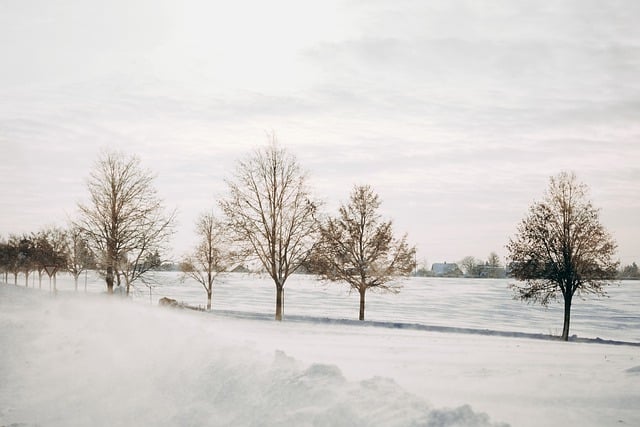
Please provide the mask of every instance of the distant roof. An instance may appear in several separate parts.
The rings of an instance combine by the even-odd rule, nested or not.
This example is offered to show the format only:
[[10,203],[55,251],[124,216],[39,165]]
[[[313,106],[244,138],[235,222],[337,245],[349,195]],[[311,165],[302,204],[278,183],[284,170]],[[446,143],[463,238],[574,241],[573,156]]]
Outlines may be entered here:
[[230,271],[233,273],[247,273],[251,271],[243,265],[239,265],[237,266]]

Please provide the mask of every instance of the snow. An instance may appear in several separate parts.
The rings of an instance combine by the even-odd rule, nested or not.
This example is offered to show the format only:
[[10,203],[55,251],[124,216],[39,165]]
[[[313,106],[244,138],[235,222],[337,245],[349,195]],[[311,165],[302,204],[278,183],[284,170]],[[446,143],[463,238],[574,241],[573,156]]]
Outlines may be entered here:
[[[248,275],[231,275],[221,278],[214,291],[213,314],[157,307],[157,299],[165,295],[192,304],[204,304],[206,295],[195,283],[181,283],[176,273],[161,273],[150,304],[146,287],[131,300],[103,295],[103,285],[90,276],[89,293],[73,293],[73,282],[61,275],[55,297],[43,281],[43,290],[0,284],[0,425],[72,426],[77,425],[150,425],[479,426],[508,424],[514,426],[583,426],[640,425],[640,361],[639,316],[640,284],[631,282],[610,289],[610,299],[577,301],[572,332],[586,340],[570,343],[519,336],[496,336],[493,332],[519,332],[542,335],[561,325],[561,311],[556,305],[547,310],[513,301],[504,281],[409,279],[400,295],[368,294],[367,318],[379,323],[338,320],[357,317],[357,296],[340,286],[326,286],[301,275],[287,284],[285,322],[271,321],[275,291],[267,279]],[[617,345],[598,343],[594,337],[618,341]]]

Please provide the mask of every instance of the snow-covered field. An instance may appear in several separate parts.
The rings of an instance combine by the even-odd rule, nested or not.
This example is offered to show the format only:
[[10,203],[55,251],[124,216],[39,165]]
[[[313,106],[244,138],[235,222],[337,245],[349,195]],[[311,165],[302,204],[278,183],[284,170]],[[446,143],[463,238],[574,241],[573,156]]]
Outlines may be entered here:
[[[71,279],[62,275],[57,279],[58,296],[50,295],[48,279],[43,279],[42,290],[24,288],[23,277],[18,286],[0,284],[0,425],[66,426],[71,425],[177,425],[452,426],[456,425],[573,426],[640,425],[640,346],[630,343],[640,343],[640,282],[627,282],[609,289],[609,298],[576,301],[571,332],[586,341],[566,343],[536,338],[560,332],[562,315],[560,305],[546,309],[513,300],[504,280],[413,279],[404,282],[404,289],[397,295],[368,293],[366,318],[376,323],[330,322],[325,319],[356,319],[358,298],[339,285],[324,285],[306,276],[296,276],[286,285],[285,322],[272,322],[275,291],[269,279],[248,275],[222,276],[214,291],[213,313],[158,308],[157,300],[164,295],[194,305],[205,305],[205,292],[194,282],[181,283],[179,273],[157,273],[155,288],[142,287],[131,301],[104,295],[104,284],[90,274],[86,296],[83,278],[76,296]],[[619,345],[598,343],[595,338],[617,341]]]

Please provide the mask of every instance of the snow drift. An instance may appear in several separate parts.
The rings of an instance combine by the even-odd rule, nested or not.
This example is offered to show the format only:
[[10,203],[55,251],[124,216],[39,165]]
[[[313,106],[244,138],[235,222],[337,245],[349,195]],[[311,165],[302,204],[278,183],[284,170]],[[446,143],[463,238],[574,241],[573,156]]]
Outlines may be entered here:
[[243,342],[242,332],[255,326],[256,321],[225,319],[204,314],[148,307],[122,300],[99,296],[81,296],[48,297],[39,292],[0,284],[0,328],[2,332],[0,352],[0,425],[78,426],[93,425],[151,425],[166,426],[185,425],[302,426],[492,426],[489,416],[474,411],[467,404],[451,410],[434,408],[422,398],[403,389],[392,379],[376,376],[360,380],[348,380],[337,365],[322,363],[305,364],[278,350],[266,351],[254,342]]

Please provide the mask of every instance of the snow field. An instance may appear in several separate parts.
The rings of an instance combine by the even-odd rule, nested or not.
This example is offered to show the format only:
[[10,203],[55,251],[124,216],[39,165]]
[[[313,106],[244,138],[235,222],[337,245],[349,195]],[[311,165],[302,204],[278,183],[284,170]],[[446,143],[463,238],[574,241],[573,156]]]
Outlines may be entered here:
[[[399,294],[367,292],[365,318],[372,321],[426,325],[559,336],[562,330],[563,307],[560,303],[551,303],[548,308],[529,304],[513,299],[513,293],[508,289],[509,279],[467,279],[411,278],[401,282],[402,288]],[[584,300],[575,297],[572,309],[571,335],[587,338],[597,338],[640,343],[640,281],[625,281],[620,284],[607,287],[608,298],[586,296]],[[285,317],[297,316],[336,319],[358,319],[358,294],[349,292],[345,284],[319,282],[312,276],[294,275],[289,278],[285,287]],[[275,291],[273,283],[268,277],[250,274],[223,274],[218,277],[214,285],[212,308],[214,312],[235,312],[273,318],[275,303]],[[201,285],[192,280],[182,281],[182,274],[175,272],[155,272],[151,277],[152,287],[150,300],[148,288],[139,283],[132,297],[139,302],[156,305],[161,297],[169,297],[193,306],[206,307],[206,294]],[[88,291],[92,293],[105,293],[104,281],[91,273],[88,278]],[[73,280],[67,275],[58,276],[58,287],[62,292],[74,290]],[[48,284],[46,276],[43,280],[43,290],[48,292]],[[85,280],[81,277],[79,289],[82,294]],[[18,286],[25,286],[19,279]]]
[[[640,425],[640,349],[634,346],[560,342],[349,325],[335,325],[312,322],[281,322],[234,318],[227,315],[165,309],[99,295],[77,295],[62,291],[56,296],[11,285],[0,285],[0,426],[21,423],[28,425],[277,425],[482,426],[503,421],[514,426],[583,426]],[[290,295],[287,312],[294,310]]]

